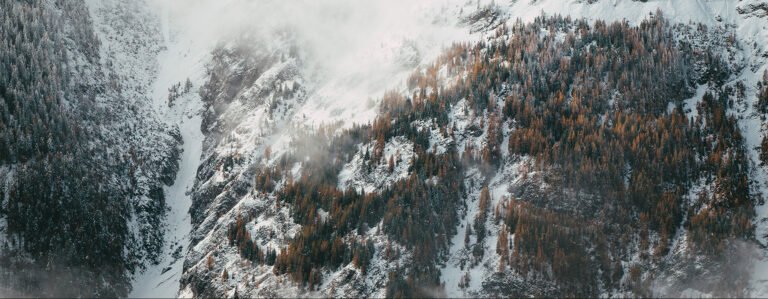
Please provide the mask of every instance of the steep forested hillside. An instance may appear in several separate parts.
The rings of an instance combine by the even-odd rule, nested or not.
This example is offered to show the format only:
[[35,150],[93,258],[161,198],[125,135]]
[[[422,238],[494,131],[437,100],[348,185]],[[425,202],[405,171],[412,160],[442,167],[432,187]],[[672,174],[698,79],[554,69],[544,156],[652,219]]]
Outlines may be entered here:
[[[143,102],[128,91],[125,83],[118,83],[110,64],[103,63],[117,58],[102,57],[101,42],[93,25],[91,14],[83,1],[3,1],[0,8],[3,17],[0,23],[0,109],[0,179],[0,241],[0,286],[26,295],[45,296],[124,296],[130,288],[129,275],[146,261],[155,259],[162,240],[161,222],[165,210],[161,185],[172,183],[176,166],[176,141],[167,130],[137,105]],[[143,134],[145,139],[140,141],[130,134]],[[147,117],[137,126],[138,117]]]
[[521,297],[762,296],[768,293],[768,210],[763,197],[768,190],[768,21],[765,1],[624,1],[588,0],[385,2],[328,1],[321,4],[272,1],[11,0],[0,3],[0,296],[130,297],[177,294],[186,297]]
[[[755,197],[749,190],[748,162],[736,120],[726,112],[743,99],[743,83],[724,83],[739,64],[726,50],[738,46],[723,33],[692,25],[673,25],[658,13],[640,24],[592,22],[559,17],[539,17],[532,23],[502,24],[482,43],[452,45],[432,64],[416,71],[408,80],[408,93],[390,92],[381,101],[378,118],[372,124],[339,131],[331,125],[310,134],[297,133],[285,154],[273,155],[267,147],[258,162],[250,162],[256,173],[239,182],[215,208],[228,222],[217,224],[193,253],[186,281],[194,295],[288,295],[287,285],[312,294],[403,297],[445,295],[447,289],[467,289],[469,294],[488,296],[597,296],[601,294],[654,295],[662,284],[670,294],[680,294],[694,279],[713,282],[698,290],[719,295],[743,295],[749,276],[737,253],[743,241],[752,240]],[[247,163],[233,151],[234,155],[218,164],[223,176]],[[445,282],[451,271],[461,271],[458,285],[446,286]],[[491,276],[472,277],[477,269],[486,269]],[[686,268],[688,262],[712,269]],[[273,223],[291,221],[296,226]]]

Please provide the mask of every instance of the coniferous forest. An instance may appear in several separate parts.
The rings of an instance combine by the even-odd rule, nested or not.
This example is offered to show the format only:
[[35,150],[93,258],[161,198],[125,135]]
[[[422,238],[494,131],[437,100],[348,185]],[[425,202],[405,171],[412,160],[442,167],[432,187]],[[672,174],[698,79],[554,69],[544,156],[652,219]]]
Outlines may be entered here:
[[[124,121],[127,114],[135,115],[137,111],[128,105],[118,108],[105,107],[104,98],[111,97],[123,102],[118,89],[105,83],[100,54],[100,41],[93,30],[90,12],[83,1],[3,1],[0,6],[0,147],[0,217],[4,220],[0,230],[5,241],[0,249],[0,286],[28,296],[125,296],[130,288],[129,274],[143,267],[144,260],[156,260],[163,232],[160,228],[165,207],[162,185],[172,183],[178,155],[170,133],[161,138],[160,152],[150,153],[127,141],[133,136],[115,136],[116,130],[133,125]],[[130,232],[128,222],[136,219],[147,224],[138,232]],[[143,176],[153,178],[150,184],[140,182]],[[146,161],[149,154],[155,155],[159,161]],[[145,174],[136,173],[143,166]]]
[[[325,16],[312,10],[298,23],[267,22],[268,15],[245,14],[259,26],[241,26],[233,13],[221,28],[208,24],[210,15],[152,1],[0,0],[0,297],[128,297],[151,294],[202,297],[618,297],[694,296],[743,297],[760,295],[766,220],[762,208],[768,173],[768,50],[755,38],[740,36],[768,11],[762,4],[738,3],[735,16],[724,15],[711,22],[681,21],[679,11],[648,13],[645,0],[611,5],[647,10],[635,21],[607,21],[542,13],[537,16],[510,10],[523,2],[446,1],[446,6],[426,6],[438,13],[423,32],[392,42],[373,25],[362,34],[345,22],[361,7],[327,6],[333,21],[343,20],[345,30],[313,24]],[[341,35],[327,51],[305,27]],[[572,1],[576,16],[585,7],[609,8],[601,0]],[[470,41],[446,43],[441,50],[427,44],[447,37]],[[258,2],[270,15],[285,13],[266,2]],[[366,22],[390,13],[377,9]],[[362,54],[372,62],[343,55]],[[696,3],[711,10],[721,4]],[[528,1],[529,7],[543,7],[540,1]]]
[[[556,287],[542,288],[538,296],[598,296],[600,288],[629,290],[643,296],[653,294],[645,274],[653,275],[664,263],[673,237],[683,231],[693,252],[726,262],[735,240],[749,240],[754,234],[752,219],[757,198],[750,193],[744,144],[735,119],[727,114],[738,92],[723,82],[730,70],[718,54],[675,39],[674,27],[660,13],[635,27],[625,23],[589,22],[562,17],[539,17],[534,23],[499,27],[487,42],[452,45],[434,64],[413,73],[408,82],[412,94],[387,93],[380,104],[380,116],[370,125],[356,127],[334,136],[332,127],[298,139],[292,152],[281,157],[275,166],[258,171],[252,186],[261,193],[275,193],[275,205],[289,205],[294,219],[302,228],[285,250],[275,253],[254,243],[244,225],[253,219],[241,218],[229,225],[228,238],[246,260],[274,266],[275,275],[285,273],[311,290],[321,284],[323,269],[335,269],[351,262],[364,273],[374,250],[366,241],[367,230],[376,229],[413,252],[411,265],[389,275],[387,297],[423,297],[423,285],[440,289],[440,271],[435,267],[444,261],[451,237],[459,233],[473,236],[482,243],[488,221],[503,225],[494,251],[501,256],[498,271],[517,273],[534,285],[554,282]],[[531,177],[545,172],[551,192],[533,194],[524,191],[491,207],[488,187],[481,188],[478,216],[465,232],[456,230],[459,206],[466,205],[469,187],[464,180],[469,169],[479,169],[488,181],[506,161],[532,157]],[[360,145],[365,143],[364,170],[382,166],[391,170],[397,162],[383,154],[386,142],[401,135],[413,143],[414,152],[408,163],[408,176],[384,189],[373,192],[339,188],[337,175],[352,158]],[[430,131],[415,125],[425,120],[445,138],[456,141],[459,133],[451,114],[459,104],[464,113],[481,119],[482,147],[458,147],[452,141],[444,152],[438,154],[430,144]],[[731,285],[714,286],[726,292],[738,290],[746,284],[746,273],[737,270]],[[684,107],[699,84],[712,87],[693,107]],[[642,262],[624,270],[629,259],[638,253]],[[303,163],[298,178],[289,172],[295,163]],[[578,202],[575,206],[559,207],[552,204],[564,200]],[[476,246],[475,255],[491,254]],[[626,246],[637,239],[637,247]],[[514,292],[497,294],[524,296]]]

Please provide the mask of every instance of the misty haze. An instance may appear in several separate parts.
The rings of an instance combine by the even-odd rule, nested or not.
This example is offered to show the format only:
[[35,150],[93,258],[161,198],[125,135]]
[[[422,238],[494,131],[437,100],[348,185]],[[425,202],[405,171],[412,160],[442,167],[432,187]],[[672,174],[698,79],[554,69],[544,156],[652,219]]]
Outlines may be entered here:
[[244,298],[253,297],[768,297],[768,0],[372,0],[6,0],[0,6],[0,297]]

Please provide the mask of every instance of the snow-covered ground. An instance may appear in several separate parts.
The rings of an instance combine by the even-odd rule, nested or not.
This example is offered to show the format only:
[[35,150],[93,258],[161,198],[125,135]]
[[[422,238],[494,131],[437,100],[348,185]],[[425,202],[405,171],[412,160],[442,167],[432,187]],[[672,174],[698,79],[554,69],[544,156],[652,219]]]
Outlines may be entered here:
[[[154,298],[166,298],[178,296],[183,262],[190,243],[189,236],[191,229],[189,210],[192,201],[188,192],[195,182],[196,171],[201,158],[203,134],[200,129],[201,123],[200,111],[202,106],[198,91],[204,80],[204,64],[209,55],[210,49],[200,44],[192,37],[173,27],[175,23],[170,20],[168,11],[162,11],[162,21],[164,41],[167,47],[158,57],[159,69],[151,90],[154,107],[161,118],[173,126],[177,126],[183,143],[179,169],[174,184],[165,189],[166,202],[169,209],[166,220],[167,228],[163,250],[159,264],[150,266],[135,278],[132,291],[129,297]],[[170,105],[168,101],[169,87],[180,83],[183,89],[188,79],[193,85]]]
[[[191,230],[190,217],[188,213],[191,202],[190,196],[186,193],[194,182],[196,170],[199,163],[202,145],[202,134],[199,129],[201,120],[198,114],[193,110],[180,111],[174,108],[171,112],[182,112],[169,117],[169,121],[177,121],[184,141],[183,152],[181,158],[179,171],[173,185],[166,188],[166,201],[170,209],[166,217],[167,228],[161,262],[157,265],[150,265],[145,272],[137,276],[134,281],[132,292],[128,297],[149,298],[167,298],[176,296],[179,289],[179,280],[181,276],[183,262],[189,243],[189,234]],[[198,103],[188,103],[189,108],[196,107]]]
[[390,186],[397,181],[407,178],[412,158],[414,154],[413,143],[401,136],[394,138],[386,143],[383,153],[383,158],[387,160],[391,157],[395,163],[392,171],[388,170],[388,163],[380,163],[374,164],[373,173],[367,174],[364,170],[364,151],[372,152],[375,144],[368,144],[361,146],[360,150],[356,153],[352,161],[345,165],[339,175],[339,190],[346,190],[349,186],[360,192],[373,192]]

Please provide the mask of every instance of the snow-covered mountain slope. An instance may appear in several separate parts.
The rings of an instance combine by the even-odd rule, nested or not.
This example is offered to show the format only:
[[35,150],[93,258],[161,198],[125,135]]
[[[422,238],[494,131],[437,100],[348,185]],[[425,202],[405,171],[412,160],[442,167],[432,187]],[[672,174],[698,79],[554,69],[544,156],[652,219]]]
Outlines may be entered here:
[[[660,11],[673,23],[702,23],[711,28],[712,36],[734,34],[739,42],[738,48],[718,43],[709,36],[691,37],[700,47],[722,49],[724,58],[732,63],[734,73],[729,81],[735,83],[741,78],[752,78],[743,81],[748,95],[755,94],[756,81],[764,68],[763,50],[765,19],[741,12],[749,3],[735,4],[729,1],[599,1],[592,3],[585,1],[530,1],[498,2],[491,6],[486,3],[464,3],[459,1],[420,6],[421,13],[439,15],[440,21],[426,26],[411,26],[412,30],[404,34],[395,27],[386,34],[405,36],[408,41],[393,52],[384,42],[376,50],[359,44],[348,52],[341,50],[340,58],[332,59],[332,70],[315,70],[311,55],[302,52],[301,34],[294,36],[299,53],[303,92],[297,99],[280,98],[274,106],[290,106],[278,117],[278,124],[246,129],[258,122],[266,123],[261,116],[239,116],[245,112],[241,103],[216,113],[217,121],[235,122],[221,126],[238,133],[226,137],[207,165],[219,165],[219,170],[204,170],[208,186],[220,186],[212,189],[205,187],[201,208],[193,209],[193,213],[200,213],[199,242],[188,257],[188,269],[183,284],[187,284],[184,294],[191,295],[253,294],[296,295],[304,292],[299,289],[274,294],[276,284],[285,290],[285,277],[268,275],[269,267],[238,264],[237,250],[222,244],[231,224],[239,217],[247,218],[246,210],[260,210],[248,224],[254,242],[279,251],[297,231],[286,207],[270,208],[269,202],[278,200],[271,195],[247,190],[253,180],[259,181],[259,169],[278,163],[280,154],[294,150],[284,135],[294,132],[279,124],[287,116],[303,126],[340,120],[343,128],[371,120],[378,100],[386,89],[404,90],[408,68],[392,73],[385,78],[365,72],[367,64],[358,62],[362,53],[378,57],[397,57],[384,63],[370,59],[386,68],[403,59],[399,54],[414,57],[413,53],[420,53],[417,64],[424,64],[436,58],[436,52],[423,49],[422,41],[442,40],[444,45],[455,41],[480,40],[500,23],[512,24],[518,18],[527,23],[542,14],[559,14],[592,20],[627,20],[634,25]],[[483,294],[494,275],[493,269],[498,260],[488,254],[472,268],[470,283],[464,288],[456,289],[462,274],[459,265],[465,262],[461,246],[454,240],[443,274],[448,295]],[[378,190],[405,176],[400,172],[409,168],[398,165],[390,181],[384,164],[369,175],[362,171],[362,157],[373,150],[371,145],[361,145],[351,162],[342,168],[339,178],[340,189],[350,186],[369,192]],[[755,147],[763,138],[758,131],[762,123],[753,111],[753,98],[749,96],[728,112],[738,117],[754,173],[762,172]],[[468,182],[490,180],[489,187],[493,187],[493,206],[503,202],[502,196],[509,196],[510,185],[519,180],[519,168],[531,168],[524,159],[504,166],[504,171],[488,179],[477,170]],[[219,101],[226,105],[227,99],[253,99],[250,89],[255,88],[268,98],[276,98],[263,88],[265,80],[275,86],[281,86],[281,81],[264,74],[280,73],[281,62],[268,61],[262,63],[254,78],[248,79],[253,85],[243,86]],[[461,233],[477,212],[475,207],[480,191],[478,183],[472,183],[467,211],[458,211],[462,217],[455,230]],[[220,50],[232,65],[242,65],[248,58],[235,58],[237,46],[227,45]],[[384,151],[387,157],[399,152],[407,156],[412,148],[399,141],[391,147],[388,142]],[[484,135],[475,136],[472,130],[482,127],[482,122],[476,119],[474,125],[464,125],[457,128],[476,139],[477,147],[481,147]],[[437,131],[433,131],[430,143],[436,150],[449,146]],[[489,229],[488,245],[497,240],[499,227]],[[240,75],[243,71],[219,66],[213,67],[229,71],[222,76]],[[359,293],[361,289],[346,294],[370,295],[377,294],[376,287]],[[230,279],[224,284],[214,283],[225,269]],[[758,179],[752,179],[753,192],[759,191],[763,183]],[[373,103],[346,101],[347,97],[371,99]],[[338,74],[334,67],[347,68],[352,75]],[[301,175],[301,165],[296,165],[292,170],[296,178]],[[445,30],[435,30],[434,24],[447,25]],[[324,277],[336,277],[339,272],[327,272]],[[217,83],[221,82],[222,73],[215,72]],[[544,183],[529,180],[526,186]],[[339,282],[330,278],[335,291]],[[277,188],[287,182],[275,181]],[[696,108],[690,105],[687,110],[695,112]],[[344,63],[344,58],[358,63]],[[447,36],[439,32],[455,32]],[[375,245],[377,253],[382,243]],[[455,239],[464,238],[459,233]]]
[[[702,24],[711,28],[722,28],[726,34],[732,34],[740,46],[729,47],[729,51],[740,59],[740,69],[729,78],[730,82],[742,82],[746,88],[747,99],[728,112],[738,119],[739,126],[745,138],[745,146],[750,160],[752,193],[767,194],[766,169],[759,157],[760,145],[765,135],[766,125],[763,115],[755,110],[757,87],[762,75],[768,68],[768,21],[765,12],[766,1],[719,1],[715,0],[691,1],[564,1],[520,1],[510,4],[510,14],[525,20],[533,19],[540,13],[570,15],[574,17],[595,20],[625,20],[636,24],[648,15],[660,11],[673,22],[693,22]],[[768,291],[766,284],[768,272],[765,254],[760,248],[753,265],[749,262],[745,266],[753,269],[748,295],[758,297],[764,297]],[[761,198],[755,216],[755,236],[760,244],[766,244],[766,223],[767,216],[766,207]],[[696,296],[707,295],[694,292],[686,296]],[[744,253],[749,256],[754,253]]]
[[[413,67],[433,62],[444,47],[454,42],[483,40],[498,24],[513,24],[518,18],[529,23],[542,14],[558,14],[591,20],[626,20],[635,25],[660,10],[670,22],[706,24],[715,34],[734,35],[739,45],[724,52],[736,68],[727,82],[743,82],[747,96],[756,93],[757,82],[766,67],[766,19],[761,15],[761,1],[554,1],[544,0],[483,3],[456,1],[421,3],[403,15],[403,11],[378,3],[370,10],[339,1],[328,8],[311,6],[306,22],[292,23],[266,18],[269,27],[244,35],[235,32],[252,29],[249,14],[294,12],[295,6],[269,2],[241,3],[237,1],[199,2],[176,16],[170,11],[170,30],[187,40],[171,42],[159,59],[161,75],[156,79],[154,99],[164,99],[164,90],[191,77],[192,92],[181,95],[170,108],[157,104],[155,110],[183,128],[184,150],[180,175],[174,186],[167,190],[171,202],[182,197],[179,191],[193,186],[191,249],[186,246],[165,248],[166,258],[180,248],[186,255],[182,285],[184,295],[233,295],[237,292],[291,296],[306,293],[300,288],[278,293],[270,286],[285,285],[286,276],[272,276],[270,267],[245,265],[235,249],[225,245],[229,225],[248,210],[261,210],[248,226],[255,241],[279,252],[300,229],[293,222],[289,206],[275,206],[276,196],[251,190],[262,169],[278,164],[281,155],[294,151],[296,132],[335,122],[346,128],[374,120],[383,91],[390,89],[408,92],[405,82]],[[469,201],[465,210],[457,211],[461,215],[442,272],[447,295],[482,294],[492,280],[498,258],[488,253],[467,271],[460,270],[467,261],[463,232],[478,212],[476,204],[481,192],[478,181],[489,180],[494,207],[512,195],[510,186],[526,181],[527,186],[543,183],[520,177],[521,169],[531,168],[529,159],[505,161],[502,171],[487,179],[479,169],[467,172]],[[362,161],[376,143],[361,144],[339,172],[338,187],[376,192],[409,175],[409,158],[413,153],[408,141],[395,139],[384,145],[384,157],[398,156],[396,170],[391,176],[385,164],[379,165],[369,175]],[[763,121],[754,108],[754,97],[748,96],[728,111],[738,119],[750,159],[753,193],[765,190],[765,171],[760,164],[758,147],[762,139]],[[348,268],[322,274],[337,291],[323,294],[382,295],[381,277],[387,269],[379,262],[372,262],[376,271],[349,280]],[[430,131],[430,149],[441,153],[451,146],[463,147],[469,141],[478,148],[483,147],[482,118],[463,120],[462,110],[454,109],[456,129],[465,137],[447,139],[427,121],[419,125]],[[138,280],[136,285],[152,294],[149,281],[176,279],[177,258],[167,258],[151,274]],[[764,258],[757,258],[750,293],[757,296],[765,290]],[[189,170],[198,167],[195,146],[203,139],[191,127],[199,116],[205,138],[194,184],[188,176]],[[220,29],[204,29],[192,24],[197,20],[218,20],[223,12],[232,12],[232,6],[241,12],[229,15]],[[757,205],[755,237],[765,245],[765,206]],[[320,21],[330,21],[318,31],[338,33],[337,40],[307,36],[308,27],[320,27]],[[176,121],[180,115],[195,114],[198,87],[205,106],[202,115]],[[186,203],[171,204],[170,225],[178,218]],[[498,241],[500,225],[490,227],[485,245]],[[170,235],[183,240],[187,230],[183,224]],[[338,25],[359,22],[363,29],[347,30]],[[301,164],[292,168],[294,178],[301,177]],[[466,272],[470,278],[463,288],[457,288]],[[219,283],[224,268],[232,279]],[[385,239],[375,242],[376,252],[381,252]],[[344,12],[338,16],[324,14],[340,9]],[[207,73],[202,75],[202,62],[207,61]],[[374,25],[362,24],[368,16]],[[287,27],[297,31],[276,30]],[[227,36],[215,36],[226,30]],[[696,113],[691,103],[687,109]],[[276,181],[278,188],[286,181]],[[369,238],[383,238],[372,233]],[[205,53],[212,52],[210,62]]]
[[199,91],[204,73],[203,63],[210,55],[207,47],[195,43],[194,39],[182,32],[176,31],[168,18],[169,12],[160,9],[159,14],[163,36],[163,49],[156,58],[159,65],[157,73],[151,86],[152,107],[165,122],[179,129],[182,144],[177,177],[173,184],[165,189],[169,211],[165,219],[166,225],[165,240],[160,259],[157,264],[150,265],[147,270],[134,278],[133,289],[129,296],[139,298],[174,297],[178,293],[180,276],[182,272],[183,258],[189,247],[189,237],[191,230],[189,211],[192,202],[189,193],[193,186],[202,151],[203,136],[200,129],[202,118],[202,103],[199,96]]
[[[156,261],[163,242],[162,217],[165,212],[167,196],[161,190],[162,186],[172,184],[178,168],[180,134],[178,130],[162,122],[160,118],[150,104],[152,100],[149,88],[157,71],[157,55],[162,49],[161,38],[158,19],[151,14],[142,2],[99,1],[88,1],[87,4],[94,21],[94,29],[101,43],[101,64],[105,66],[103,77],[108,79],[113,88],[109,92],[98,98],[99,104],[114,112],[114,116],[110,117],[105,129],[108,138],[114,138],[114,144],[132,145],[123,151],[133,151],[137,159],[172,165],[164,177],[156,177],[153,170],[138,168],[134,192],[141,194],[162,194],[153,196],[142,196],[135,205],[137,216],[130,223],[129,227],[139,240],[138,248],[151,245],[150,256],[140,261],[140,265]],[[153,206],[157,207],[142,216],[140,211]],[[155,218],[149,222],[146,218]]]
[[[178,132],[163,124],[148,104],[147,89],[154,68],[153,59],[159,49],[158,28],[141,3],[108,1],[3,1],[3,50],[2,83],[4,120],[13,119],[14,126],[1,125],[4,136],[20,127],[24,133],[3,142],[11,148],[4,152],[0,174],[4,182],[0,199],[2,274],[2,288],[30,296],[125,296],[130,288],[130,275],[158,258],[163,236],[163,217],[166,207],[163,186],[173,182],[178,165]],[[31,152],[24,150],[29,145],[40,146],[48,145]]]
[[[101,167],[105,184],[126,208],[116,215],[121,259],[114,295],[125,295],[127,278],[131,278],[131,297],[338,296],[768,296],[768,209],[761,197],[768,192],[768,170],[761,159],[767,126],[757,94],[768,66],[768,5],[765,1],[691,0],[558,0],[326,1],[166,0],[86,1],[92,24],[63,26],[70,36],[87,35],[90,27],[101,45],[91,48],[66,39],[79,90],[97,90],[79,124],[90,134],[81,143],[103,151]],[[23,163],[8,163],[0,156],[1,212],[12,209]],[[19,218],[0,217],[0,232],[16,227]],[[58,1],[43,1],[55,12],[62,11]],[[71,110],[86,104],[66,98]],[[105,213],[115,209],[94,204],[92,209]],[[645,81],[655,71],[653,84]]]

